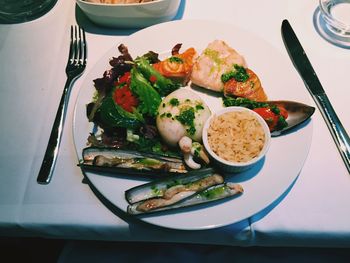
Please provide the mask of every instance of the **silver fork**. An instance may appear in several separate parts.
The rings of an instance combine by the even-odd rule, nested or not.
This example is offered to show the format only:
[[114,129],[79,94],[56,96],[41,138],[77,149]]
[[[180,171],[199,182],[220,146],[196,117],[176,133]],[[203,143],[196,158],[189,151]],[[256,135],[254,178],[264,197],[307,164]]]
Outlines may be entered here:
[[57,157],[65,120],[69,97],[72,85],[76,79],[82,75],[86,67],[87,61],[87,47],[85,33],[83,29],[77,26],[71,26],[71,35],[69,57],[66,69],[67,80],[63,92],[56,115],[42,164],[36,181],[41,184],[47,184],[50,182],[55,165]]

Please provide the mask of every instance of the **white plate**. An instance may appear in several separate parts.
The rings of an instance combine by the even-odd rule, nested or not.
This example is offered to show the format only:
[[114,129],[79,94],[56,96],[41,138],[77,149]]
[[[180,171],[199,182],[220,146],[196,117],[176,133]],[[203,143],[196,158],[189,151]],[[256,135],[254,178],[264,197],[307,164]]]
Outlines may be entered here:
[[[310,122],[291,134],[272,139],[270,148],[266,156],[265,160],[249,171],[229,177],[229,181],[240,182],[244,189],[244,194],[237,198],[211,206],[188,209],[174,213],[154,214],[139,218],[148,223],[169,228],[187,230],[209,229],[238,222],[258,213],[271,204],[285,192],[297,178],[307,156],[312,136],[312,126]],[[156,25],[135,33],[123,41],[132,56],[142,55],[150,50],[163,54],[168,53],[175,44],[183,43],[182,51],[189,47],[193,47],[200,51],[204,49],[208,43],[216,39],[222,39],[244,56],[250,68],[254,70],[261,79],[264,89],[270,99],[283,99],[309,103],[309,98],[305,88],[288,58],[287,53],[281,54],[271,45],[262,39],[250,33],[230,25],[207,21],[197,21],[183,20]],[[86,77],[77,100],[73,127],[74,131],[74,138],[79,158],[81,158],[81,151],[86,145],[86,139],[93,126],[87,120],[85,112],[85,105],[91,101],[94,91],[93,80],[102,76],[103,72],[110,67],[108,62],[111,57],[118,55],[117,50],[114,48],[105,54]],[[120,177],[101,176],[90,172],[85,174],[93,185],[104,197],[121,210],[126,211],[127,203],[124,197],[124,191],[130,188],[145,182],[141,180],[131,180]],[[213,112],[220,107],[220,101],[200,91],[196,91],[209,105]]]

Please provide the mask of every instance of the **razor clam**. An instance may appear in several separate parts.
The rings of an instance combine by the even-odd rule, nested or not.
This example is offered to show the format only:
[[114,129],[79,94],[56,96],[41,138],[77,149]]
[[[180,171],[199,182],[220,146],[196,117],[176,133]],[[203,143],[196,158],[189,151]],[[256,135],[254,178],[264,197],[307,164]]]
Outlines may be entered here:
[[187,170],[183,161],[181,158],[169,157],[155,154],[138,152],[136,151],[123,150],[114,148],[94,147],[88,147],[83,149],[82,153],[83,161],[78,165],[85,169],[104,172],[149,175],[168,175],[172,173],[186,173]]
[[133,204],[128,206],[127,212],[134,215],[146,213],[155,212],[173,209],[186,207],[210,202],[234,196],[243,193],[243,189],[241,185],[228,182],[226,183],[215,185],[201,191],[197,192],[180,192],[174,196],[172,202],[167,199],[161,198],[156,198],[150,199]]
[[186,174],[173,176],[171,177],[155,180],[151,182],[137,186],[125,191],[125,197],[127,201],[131,204],[148,199],[156,197],[163,197],[169,199],[173,196],[180,192],[191,191],[203,189],[215,184],[224,182],[222,176],[217,175],[212,168],[206,168],[199,170],[191,171]]
[[271,136],[274,137],[278,136],[293,128],[294,128],[309,119],[313,114],[315,110],[315,108],[311,106],[301,103],[293,101],[282,100],[278,101],[267,101],[265,102],[271,106],[274,105],[282,107],[286,109],[288,113],[288,118],[286,119],[288,126],[280,130],[276,130],[271,132]]

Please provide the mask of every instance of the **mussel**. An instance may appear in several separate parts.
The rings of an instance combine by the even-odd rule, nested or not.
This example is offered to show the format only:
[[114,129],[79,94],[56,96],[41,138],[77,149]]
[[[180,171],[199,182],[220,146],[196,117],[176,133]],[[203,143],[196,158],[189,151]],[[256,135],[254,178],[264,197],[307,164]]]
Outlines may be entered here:
[[[307,120],[314,114],[315,108],[311,106],[298,102],[286,100],[266,101],[256,101],[245,98],[237,97],[225,96],[221,99],[223,99],[223,104],[225,107],[234,106],[238,106],[245,107],[258,112],[266,121],[270,128],[271,132],[271,136],[275,137],[280,135],[292,129],[301,124]],[[283,112],[287,113],[288,117],[285,119]],[[258,110],[262,110],[261,112]]]
[[282,107],[287,110],[288,114],[288,118],[286,120],[288,125],[282,129],[280,130],[275,130],[271,132],[271,136],[275,137],[280,135],[290,130],[303,123],[311,117],[315,111],[315,108],[311,106],[299,102],[284,100],[281,100],[277,101],[267,101],[266,103],[270,105],[270,106],[274,105],[280,107]]
[[223,177],[210,168],[195,171],[192,171],[185,175],[175,176],[171,178],[156,180],[130,189],[125,192],[125,197],[129,204],[127,211],[130,214],[141,214],[155,212],[194,205],[208,202],[236,195],[243,192],[242,185],[230,183],[225,183]]
[[118,148],[98,147],[88,147],[83,149],[82,154],[83,159],[78,165],[84,169],[100,172],[107,172],[121,174],[128,174],[132,175],[134,174],[143,175],[162,176],[174,174],[184,173],[188,172],[184,162],[181,158],[171,157],[149,153],[144,153],[135,151],[116,149]]

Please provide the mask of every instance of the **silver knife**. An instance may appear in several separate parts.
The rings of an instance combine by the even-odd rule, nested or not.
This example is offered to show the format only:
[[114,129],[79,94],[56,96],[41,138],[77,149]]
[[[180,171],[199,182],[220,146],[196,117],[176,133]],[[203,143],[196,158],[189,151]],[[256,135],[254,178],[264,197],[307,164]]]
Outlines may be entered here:
[[336,114],[320,82],[312,66],[288,20],[283,20],[282,25],[282,37],[287,50],[294,65],[298,71],[311,95],[319,109],[327,125],[339,151],[349,173],[350,173],[350,140],[347,133]]

